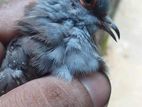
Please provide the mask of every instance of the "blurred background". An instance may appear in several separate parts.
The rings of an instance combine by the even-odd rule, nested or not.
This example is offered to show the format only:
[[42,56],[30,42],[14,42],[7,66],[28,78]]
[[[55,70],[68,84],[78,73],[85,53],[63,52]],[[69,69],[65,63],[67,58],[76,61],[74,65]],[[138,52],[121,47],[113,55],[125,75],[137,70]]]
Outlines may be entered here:
[[[112,38],[108,38],[108,36],[104,36],[101,40],[101,46],[103,50],[103,53],[105,53],[105,56],[104,56],[109,68],[109,74],[108,74],[112,84],[112,95],[108,107],[142,107],[142,47],[142,0],[111,0],[112,4],[112,8],[110,12],[116,24],[120,30],[121,34],[121,40],[116,43]],[[8,1],[6,0],[0,0],[0,4],[5,1]]]
[[[109,75],[112,85],[112,94],[109,106],[107,107],[142,107],[142,0],[121,0],[119,4],[116,12],[113,18],[116,24],[119,28],[121,33],[121,40],[116,43],[111,39],[113,38],[109,38],[107,46],[107,50],[105,58],[109,67]],[[118,0],[111,0],[114,2],[118,2]],[[114,10],[112,7],[112,11]]]

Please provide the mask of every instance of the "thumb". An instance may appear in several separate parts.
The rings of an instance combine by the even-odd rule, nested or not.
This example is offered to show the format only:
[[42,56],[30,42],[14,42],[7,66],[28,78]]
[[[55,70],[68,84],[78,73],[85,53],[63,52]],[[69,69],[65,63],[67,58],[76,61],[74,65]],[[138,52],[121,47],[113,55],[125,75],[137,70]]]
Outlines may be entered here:
[[80,79],[82,83],[78,82],[80,81],[74,80],[71,82],[66,82],[53,77],[47,77],[34,80],[19,87],[11,91],[0,98],[0,107],[17,107],[18,104],[18,107],[94,107],[92,106],[99,107],[104,107],[108,102],[110,95],[110,85],[108,79],[103,75],[99,73],[95,73],[95,74],[89,76],[84,79]]
[[0,97],[0,107],[40,107],[93,107],[92,102],[88,93],[84,87],[79,81],[75,80],[72,82],[66,82],[53,77],[44,77],[46,78],[42,78],[34,80],[19,87]]

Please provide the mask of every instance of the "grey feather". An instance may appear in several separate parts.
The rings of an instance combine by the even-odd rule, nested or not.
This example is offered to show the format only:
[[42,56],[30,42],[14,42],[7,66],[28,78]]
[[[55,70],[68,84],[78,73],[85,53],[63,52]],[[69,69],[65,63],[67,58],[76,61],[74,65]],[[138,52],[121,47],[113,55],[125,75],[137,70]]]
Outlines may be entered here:
[[[8,47],[6,56],[1,67],[0,78],[0,95],[1,95],[12,89],[17,86],[17,80],[21,84],[33,79],[41,77],[47,75],[53,75],[66,80],[72,80],[76,74],[86,74],[94,72],[99,72],[99,68],[103,68],[103,73],[105,70],[105,64],[103,60],[99,54],[93,40],[93,35],[99,28],[98,24],[100,23],[99,19],[88,10],[80,4],[79,0],[38,0],[37,4],[26,14],[25,15],[24,19],[18,22],[18,29],[21,33],[19,38],[14,41],[12,41]],[[10,71],[10,74],[6,73]],[[6,78],[8,80],[5,82]]]

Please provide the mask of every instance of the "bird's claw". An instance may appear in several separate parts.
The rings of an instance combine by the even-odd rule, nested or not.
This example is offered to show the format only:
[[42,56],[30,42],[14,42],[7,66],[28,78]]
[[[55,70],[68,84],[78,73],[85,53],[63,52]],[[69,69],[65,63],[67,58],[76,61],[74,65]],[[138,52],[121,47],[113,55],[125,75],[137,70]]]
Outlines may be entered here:
[[114,24],[110,18],[106,17],[105,18],[101,20],[101,28],[112,36],[113,39],[117,42],[116,36],[115,35],[112,30],[114,30],[116,33],[118,37],[119,40],[120,38],[120,34],[119,30],[115,24]]

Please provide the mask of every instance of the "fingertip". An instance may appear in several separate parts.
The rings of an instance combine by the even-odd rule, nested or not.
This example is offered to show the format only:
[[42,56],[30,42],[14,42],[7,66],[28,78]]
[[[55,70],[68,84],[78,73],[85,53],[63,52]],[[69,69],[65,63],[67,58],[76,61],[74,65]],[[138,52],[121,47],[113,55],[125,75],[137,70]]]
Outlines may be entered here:
[[6,30],[5,28],[5,31],[2,31],[0,28],[0,40],[4,45],[9,43],[10,40],[15,37],[18,33],[15,29],[15,31],[13,30]]
[[0,41],[5,44],[7,44],[13,37],[17,36],[17,23],[20,19],[21,21],[25,13],[25,7],[36,1],[37,0],[8,0],[5,4],[1,5],[0,12],[0,13],[2,17],[0,17]]
[[95,107],[103,107],[108,104],[109,98],[110,100],[111,90],[111,86],[110,82],[108,78],[105,74],[99,73],[95,73],[93,74],[92,74],[88,76],[85,78],[81,79],[81,81],[87,90],[93,102]]

